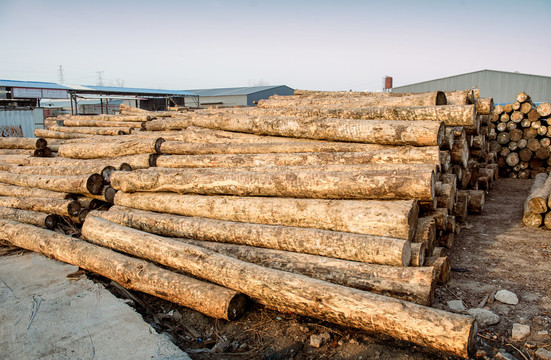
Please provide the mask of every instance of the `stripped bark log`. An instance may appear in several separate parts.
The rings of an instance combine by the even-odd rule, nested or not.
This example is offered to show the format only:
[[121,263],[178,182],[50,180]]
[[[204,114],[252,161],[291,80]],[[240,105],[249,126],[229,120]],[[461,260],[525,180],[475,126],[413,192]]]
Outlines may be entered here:
[[132,155],[159,153],[161,144],[165,141],[161,137],[153,140],[130,140],[118,142],[99,143],[89,144],[65,144],[60,146],[59,151],[59,156],[67,158],[88,159],[93,159],[109,157],[120,157]]
[[423,243],[412,243],[411,246],[411,266],[415,267],[419,267],[423,266],[424,262],[425,252],[425,244]]
[[135,128],[140,129],[143,123],[134,121],[123,121],[121,118],[119,121],[111,120],[105,120],[83,119],[63,119],[63,125],[67,127],[106,127],[104,128],[114,127],[125,128],[123,127],[131,128]]
[[89,216],[83,226],[83,235],[90,241],[152,260],[233,289],[239,291],[264,304],[282,311],[291,311],[297,314],[315,317],[320,319],[389,335],[399,339],[406,340],[465,357],[470,357],[474,353],[476,325],[472,318],[425,307],[415,304],[329,283],[304,276],[258,266],[216,253],[210,250],[122,227],[104,220]]
[[49,229],[53,229],[57,224],[57,220],[56,216],[49,214],[41,212],[36,211],[24,210],[15,208],[5,207],[0,207],[0,219],[4,219],[16,221],[27,224],[29,224]]
[[0,198],[0,206],[24,210],[35,211],[62,216],[68,217],[77,215],[81,209],[81,205],[78,201],[70,200],[47,198],[25,197],[14,197],[4,196]]
[[47,145],[47,141],[43,138],[33,138],[11,137],[0,137],[0,149],[32,149],[32,150],[45,148]]
[[68,193],[47,190],[36,188],[19,186],[0,183],[0,196],[30,197],[46,198],[61,199],[67,199],[72,196]]
[[245,311],[246,298],[241,294],[225,288],[166,270],[141,259],[136,259],[96,245],[91,244],[83,240],[9,220],[0,220],[0,237],[7,240],[13,245],[37,252],[58,260],[69,263],[111,279],[126,288],[144,292],[196,310],[211,317],[229,320],[234,320],[240,317]]
[[230,171],[219,171],[212,169],[202,171],[192,170],[183,170],[167,173],[151,170],[138,170],[130,172],[114,172],[111,177],[111,185],[114,189],[126,192],[151,191],[157,192],[164,191],[210,195],[266,196],[349,199],[407,199],[432,200],[434,196],[434,187],[435,179],[433,170],[423,168],[415,171],[400,170],[324,172],[306,171],[259,172],[247,171],[236,172]]
[[0,172],[0,182],[18,186],[31,187],[54,191],[77,194],[99,194],[103,186],[103,179],[101,175],[97,174],[68,176],[40,175],[14,174],[9,172]]
[[447,256],[441,257],[432,256],[425,258],[425,266],[430,266],[435,269],[436,275],[437,283],[442,285],[448,283],[450,278],[451,268],[450,262]]
[[548,204],[549,194],[551,191],[551,179],[546,173],[543,173],[536,175],[533,185],[527,198],[525,202],[525,208],[524,213],[539,213],[539,214],[547,212],[548,208]]
[[417,229],[414,239],[411,241],[414,243],[423,243],[425,250],[430,254],[435,245],[436,237],[436,224],[435,219],[431,216],[425,216],[418,218]]
[[45,129],[35,129],[34,134],[35,136],[42,137],[50,139],[77,139],[86,138],[90,136],[91,135],[76,133],[70,133],[62,131],[56,131]]
[[59,132],[82,134],[97,135],[109,135],[109,136],[130,134],[133,128],[129,127],[76,127],[69,127],[59,126],[51,126],[48,130]]
[[252,224],[166,214],[161,214],[139,210],[132,211],[127,208],[116,207],[110,212],[93,212],[94,215],[118,224],[159,235],[252,246],[316,255],[375,264],[399,266],[408,266],[411,258],[410,244],[407,240],[361,234],[276,225]]
[[297,199],[289,198],[261,197],[233,197],[215,196],[181,195],[170,193],[135,193],[131,194],[118,191],[113,202],[118,205],[145,210],[169,213],[186,216],[210,218],[222,220],[273,225],[282,225],[321,229],[391,237],[410,240],[416,231],[419,208],[417,200],[386,201]]

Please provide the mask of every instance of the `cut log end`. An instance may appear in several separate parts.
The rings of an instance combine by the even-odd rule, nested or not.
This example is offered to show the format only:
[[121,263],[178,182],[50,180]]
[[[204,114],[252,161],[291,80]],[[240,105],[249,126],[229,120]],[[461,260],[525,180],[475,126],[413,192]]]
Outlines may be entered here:
[[70,216],[77,216],[82,208],[81,204],[77,201],[71,201],[68,205],[67,211]]
[[89,176],[89,177],[86,184],[86,188],[90,193],[91,194],[98,195],[102,193],[103,187],[103,180],[104,178],[99,174],[93,174]]
[[57,216],[53,215],[48,215],[45,219],[44,224],[46,228],[51,230],[55,228],[57,224]]
[[246,295],[240,293],[236,293],[230,301],[228,307],[227,318],[231,321],[239,319],[245,312],[247,308],[247,299],[248,299]]
[[436,105],[447,105],[447,99],[445,93],[441,91],[437,91],[436,96]]
[[111,175],[115,170],[116,172],[116,168],[112,166],[107,166],[101,170],[101,175],[105,184],[109,184]]
[[162,138],[157,138],[159,139],[156,139],[154,147],[157,154],[161,154],[161,144],[165,142],[166,141]]
[[115,195],[117,191],[110,186],[108,186],[104,191],[104,197],[107,202],[111,204],[115,203],[114,202]]
[[122,171],[132,171],[133,169],[131,165],[127,163],[122,163],[120,166],[119,170]]
[[36,141],[36,149],[43,149],[47,147],[47,140],[43,138],[38,138]]
[[149,157],[149,167],[156,167],[157,165],[157,160],[160,155],[161,154],[150,154]]

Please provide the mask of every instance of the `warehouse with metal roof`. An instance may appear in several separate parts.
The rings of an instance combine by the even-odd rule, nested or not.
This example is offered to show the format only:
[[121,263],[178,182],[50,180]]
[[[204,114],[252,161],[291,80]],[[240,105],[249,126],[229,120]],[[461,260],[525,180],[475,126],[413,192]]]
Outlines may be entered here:
[[264,86],[242,87],[225,88],[203,89],[197,89],[187,90],[187,91],[198,95],[200,103],[202,107],[222,107],[245,106],[255,106],[258,101],[262,99],[266,99],[275,94],[280,95],[292,95],[294,91],[292,88],[284,85],[277,85],[275,86]]
[[481,70],[473,72],[401,86],[393,87],[391,92],[423,92],[440,90],[445,91],[462,90],[476,87],[480,89],[481,97],[493,97],[495,103],[510,103],[515,101],[516,94],[522,91],[530,95],[534,102],[551,102],[551,77],[547,76],[491,70]]

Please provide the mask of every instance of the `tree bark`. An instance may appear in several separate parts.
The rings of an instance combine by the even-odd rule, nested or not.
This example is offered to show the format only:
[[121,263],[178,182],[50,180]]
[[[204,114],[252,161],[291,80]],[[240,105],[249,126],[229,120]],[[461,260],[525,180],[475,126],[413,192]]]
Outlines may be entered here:
[[492,114],[492,113],[494,106],[493,98],[478,98],[475,104],[476,110],[477,113],[481,115],[488,115]]
[[42,137],[50,139],[75,139],[86,138],[90,136],[90,135],[75,133],[71,133],[59,131],[55,131],[46,129],[35,129],[34,134],[35,136]]
[[200,246],[243,261],[270,268],[299,274],[341,285],[392,297],[428,306],[432,304],[435,286],[434,269],[426,267],[422,268],[416,267],[401,267],[371,264],[337,259],[313,255],[241,245],[227,244],[187,239],[177,239],[191,245]]
[[196,116],[192,119],[194,125],[208,128],[257,134],[322,140],[370,143],[386,145],[439,146],[443,139],[445,128],[442,122],[428,121],[409,121],[387,120],[370,121],[343,119],[321,118],[300,119],[287,117],[236,115],[217,114]]
[[117,207],[113,211],[105,212],[93,212],[94,215],[118,224],[165,236],[194,239],[260,247],[329,257],[375,264],[399,266],[409,266],[411,255],[410,245],[407,240],[378,236],[305,228],[274,225],[252,224],[166,214],[161,214]]
[[91,271],[115,281],[125,288],[144,292],[193,309],[211,317],[229,320],[234,320],[240,317],[245,311],[246,298],[241,294],[223,287],[198,280],[167,270],[140,259],[136,259],[96,245],[91,244],[83,240],[9,220],[0,220],[0,234],[12,244],[82,268]]
[[40,175],[15,174],[7,172],[0,172],[0,182],[15,185],[61,192],[79,194],[99,194],[103,186],[103,179],[100,174],[67,176]]
[[395,164],[399,163],[406,164],[435,164],[440,167],[440,152],[438,147],[398,147],[389,149],[366,152],[315,152],[293,153],[242,154],[199,155],[161,156],[156,159],[156,167],[187,168],[230,167],[255,167],[282,166],[335,165],[388,164]]
[[527,207],[528,212],[535,213],[544,213],[548,211],[548,203],[549,195],[551,191],[551,177],[548,177],[546,173],[536,174],[532,188],[526,200],[525,213]]
[[0,219],[4,219],[16,221],[27,224],[29,224],[49,229],[53,229],[57,224],[57,220],[56,216],[36,211],[23,210],[15,208],[5,207],[0,207]]
[[425,266],[429,266],[434,267],[436,274],[437,283],[442,285],[448,283],[450,277],[451,267],[450,262],[447,256],[439,257],[432,256],[425,258]]
[[130,194],[119,191],[115,196],[114,204],[144,210],[170,213],[184,216],[201,217],[240,222],[303,227],[390,237],[411,240],[416,229],[419,209],[417,200],[384,201],[370,200],[329,200],[262,197],[231,197],[215,196],[181,195],[169,193],[136,193]]
[[61,118],[64,120],[99,121],[112,122],[145,122],[150,120],[154,117],[148,112],[141,115],[115,115],[109,114],[87,115],[71,115]]
[[101,135],[107,135],[112,136],[130,134],[133,128],[129,127],[71,127],[59,126],[51,126],[48,130],[59,132],[63,132],[71,134],[75,133],[78,134]]
[[414,239],[411,241],[414,243],[423,243],[426,251],[430,253],[435,245],[436,237],[436,223],[434,217],[430,216],[425,216],[418,219],[417,228]]
[[47,141],[43,138],[32,138],[10,137],[0,137],[0,149],[32,149],[32,150],[45,148],[47,145]]
[[153,140],[132,140],[117,142],[98,143],[88,144],[65,144],[60,146],[59,153],[59,157],[83,159],[93,159],[109,157],[119,157],[132,155],[145,154],[160,153],[160,146],[165,141],[161,137]]
[[16,197],[4,196],[0,198],[0,206],[24,210],[34,211],[68,217],[77,215],[81,209],[81,205],[76,201],[68,199],[66,200],[62,199],[46,198],[24,197]]
[[411,246],[411,266],[415,267],[419,267],[423,266],[424,262],[425,252],[425,247],[424,243],[412,243]]
[[97,120],[89,119],[91,120],[77,119],[64,119],[63,122],[63,126],[68,127],[103,127],[107,128],[114,127],[125,128],[125,127],[138,129],[142,128],[143,122],[122,121],[106,120]]
[[482,212],[484,208],[485,202],[485,192],[481,190],[461,190],[458,192],[462,193],[467,192],[468,194],[467,199],[468,197],[468,209],[469,213],[474,213],[478,214]]
[[291,311],[297,314],[314,317],[324,320],[375,332],[380,332],[398,339],[406,340],[465,357],[472,355],[474,351],[474,335],[476,331],[476,324],[472,318],[425,307],[415,304],[329,283],[304,276],[267,268],[245,262],[219,254],[210,250],[126,228],[95,217],[89,216],[83,226],[83,234],[89,241],[155,261],[241,292],[266,305],[282,311]]
[[138,170],[130,172],[115,172],[111,177],[111,184],[114,189],[126,192],[151,191],[157,192],[164,191],[210,195],[265,196],[348,199],[409,199],[430,200],[434,199],[434,172],[429,169],[412,170],[360,171],[325,171],[321,172],[309,171],[256,172],[250,171],[232,172],[234,171],[208,169],[204,171],[187,170],[165,173],[154,170]]
[[25,187],[0,183],[0,196],[30,197],[46,198],[63,199],[67,199],[72,196],[68,193],[60,192],[41,189],[28,187]]

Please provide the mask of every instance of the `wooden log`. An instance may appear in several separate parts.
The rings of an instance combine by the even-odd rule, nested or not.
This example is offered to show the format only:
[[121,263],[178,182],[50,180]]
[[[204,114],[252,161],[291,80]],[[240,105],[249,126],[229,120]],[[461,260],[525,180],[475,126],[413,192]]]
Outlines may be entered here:
[[468,209],[469,213],[475,213],[479,214],[483,211],[485,203],[485,192],[481,190],[460,190],[459,193],[466,192],[469,194],[465,197],[468,199]]
[[529,139],[527,143],[527,148],[533,152],[534,152],[541,148],[541,145],[539,139],[535,138],[531,138],[533,139]]
[[466,357],[470,356],[474,351],[474,335],[477,326],[472,318],[466,317],[371,293],[349,288],[300,275],[272,269],[244,262],[206,249],[126,228],[89,215],[83,226],[83,235],[90,241],[154,261],[239,291],[264,304],[282,311],[290,311],[294,313],[376,332],[380,332],[398,339],[407,340]]
[[81,194],[99,194],[103,186],[103,180],[102,176],[98,174],[86,175],[62,176],[48,175],[38,175],[16,174],[8,172],[0,172],[0,182],[18,186],[31,187],[48,190],[68,193]]
[[523,131],[519,129],[514,129],[510,131],[509,130],[510,140],[516,142],[517,142],[522,139],[523,133]]
[[152,113],[145,113],[142,115],[135,115],[137,114],[129,115],[117,115],[109,114],[87,115],[71,115],[63,117],[63,120],[75,120],[88,121],[121,122],[145,122],[150,120],[153,118]]
[[218,196],[212,197],[193,195],[181,195],[169,193],[137,193],[129,194],[118,191],[113,202],[118,205],[145,210],[162,212],[186,216],[202,217],[222,220],[273,225],[281,225],[302,227],[385,236],[410,240],[415,233],[419,208],[416,200],[393,201],[333,200],[278,198],[248,197],[226,197]]
[[525,115],[527,115],[526,118],[530,121],[528,122],[533,122],[538,120],[540,116],[540,115],[537,110],[538,109],[533,108]]
[[526,103],[522,103],[520,109],[519,108],[520,112],[521,112],[526,115],[527,114],[532,110],[536,108],[530,103],[528,102],[524,102]]
[[507,130],[511,131],[517,129],[517,124],[515,122],[511,121],[506,124],[506,126]]
[[499,123],[496,127],[496,128],[498,132],[502,132],[507,131],[507,126],[508,122],[503,122]]
[[538,130],[541,126],[542,125],[540,121],[535,121],[533,122],[532,122],[530,126],[531,126],[531,128]]
[[470,195],[467,193],[462,193],[458,192],[458,197],[455,208],[454,209],[454,215],[456,218],[456,220],[464,221],[467,219],[468,213],[468,205],[469,201],[468,197]]
[[532,121],[526,118],[527,119],[522,119],[520,123],[520,124],[522,128],[526,128],[531,127],[531,125]]
[[455,240],[455,234],[452,232],[444,232],[440,237],[438,243],[439,245],[448,249],[452,248],[453,244]]
[[323,98],[304,98],[292,96],[272,96],[268,99],[263,99],[259,101],[257,107],[262,108],[275,108],[295,106],[328,107],[334,107],[336,103],[341,107],[385,107],[408,106],[424,106],[447,105],[446,94],[440,91],[435,92],[407,95],[399,97],[362,97],[358,98],[342,97],[337,99]]
[[444,184],[441,182],[436,182],[435,192],[437,199],[437,206],[441,208],[446,208],[450,211],[452,211],[455,204],[456,193],[456,189],[450,184]]
[[511,121],[515,123],[519,123],[524,119],[524,115],[522,112],[518,111],[514,111],[511,115],[510,117]]
[[488,115],[492,114],[492,113],[494,106],[493,98],[480,98],[476,100],[475,104],[477,113],[483,115]]
[[537,110],[538,114],[542,117],[546,117],[550,115],[551,115],[551,103],[540,103],[537,108]]
[[46,129],[35,129],[34,134],[36,136],[47,138],[50,140],[53,139],[81,139],[90,137],[91,135],[76,133],[71,133],[59,131],[55,131]]
[[117,169],[111,165],[96,164],[90,163],[92,164],[72,165],[56,165],[34,166],[19,166],[10,168],[9,172],[16,174],[48,175],[54,175],[58,176],[65,175],[88,175],[96,173],[100,174],[104,180],[108,182],[111,173]]
[[419,206],[421,211],[424,212],[434,211],[437,207],[437,201],[436,197],[431,201],[421,201],[419,202]]
[[452,164],[451,163],[451,156],[449,151],[440,151],[440,172],[445,174],[446,173],[450,173]]
[[429,216],[419,217],[417,224],[417,230],[415,236],[412,240],[413,243],[423,243],[426,251],[430,253],[435,245],[436,239],[436,222],[433,216]]
[[110,135],[108,136],[119,135],[130,134],[133,128],[129,127],[73,127],[55,126],[51,126],[48,130],[59,132],[63,132],[72,134],[74,133],[78,134],[101,135]]
[[531,160],[533,155],[533,153],[530,149],[526,148],[524,148],[519,151],[519,159],[524,162],[527,162]]
[[401,163],[405,164],[422,163],[441,165],[439,147],[395,147],[395,148],[366,152],[315,152],[293,153],[249,154],[192,155],[157,156],[155,164],[159,167],[182,168],[234,167],[262,167],[273,166],[342,165],[380,164],[392,164]]
[[534,184],[535,189],[531,190],[529,196],[526,198],[528,211],[532,213],[544,213],[549,210],[548,203],[549,195],[551,192],[551,177],[549,177],[544,173],[539,174],[535,177]]
[[449,215],[448,217],[448,209],[444,208],[437,208],[434,210],[426,213],[427,216],[431,216],[435,221],[436,229],[438,231],[442,231],[446,229]]
[[545,137],[541,139],[540,138],[540,143],[541,147],[547,147],[551,146],[551,138],[549,137]]
[[0,183],[0,196],[30,197],[46,198],[63,199],[67,199],[72,196],[68,193],[47,190],[36,188],[19,186]]
[[447,255],[445,255],[446,249],[442,247],[435,247],[431,256],[439,257],[443,257]]
[[409,107],[405,106],[395,107],[371,107],[343,108],[336,105],[332,108],[319,108],[300,106],[296,106],[283,108],[255,109],[255,113],[266,115],[279,116],[290,116],[303,118],[322,117],[348,119],[379,120],[423,121],[440,121],[444,122],[446,126],[473,126],[475,123],[475,105],[469,105],[422,106]]
[[25,149],[1,149],[0,147],[0,155],[24,155],[31,156],[35,155],[35,151],[37,150]]
[[452,150],[450,152],[452,164],[457,164],[462,166],[466,168],[469,157],[469,147],[467,141],[455,140]]
[[520,110],[521,104],[520,102],[516,101],[514,103],[513,101],[512,108],[515,112],[516,111]]
[[448,215],[447,218],[447,222],[445,230],[446,231],[450,233],[456,233],[456,222],[455,215]]
[[506,158],[506,162],[508,166],[513,167],[518,164],[520,160],[519,155],[519,154],[515,152],[511,152]]
[[418,267],[419,267],[423,266],[424,262],[425,252],[425,247],[424,243],[412,243],[411,246],[411,266]]
[[150,113],[151,112],[147,110],[134,107],[125,104],[121,104],[120,107],[121,113],[124,111],[133,114],[141,114],[141,115]]
[[370,121],[343,119],[320,118],[300,119],[289,117],[235,115],[231,116],[223,115],[217,117],[206,115],[192,118],[194,125],[208,128],[265,135],[280,136],[322,140],[355,142],[388,145],[439,146],[444,138],[444,123],[431,121],[409,121],[387,120]]
[[243,245],[228,244],[186,239],[177,239],[189,244],[203,247],[225,255],[234,257],[240,260],[270,268],[299,274],[341,285],[396,298],[428,306],[432,304],[436,282],[434,278],[434,269],[426,267],[422,268],[416,267],[400,267],[370,264],[278,250],[259,248]]
[[40,212],[62,216],[66,216],[68,217],[77,215],[81,209],[81,205],[76,201],[68,199],[41,198],[31,197],[2,196],[0,199],[0,206],[5,207]]
[[523,129],[523,138],[527,140],[533,139],[534,138],[538,135],[537,131],[538,130],[531,127],[529,128],[527,128]]
[[34,138],[12,137],[0,137],[0,149],[32,149],[32,150],[45,148],[47,145],[47,141],[43,138]]
[[127,121],[102,120],[88,119],[64,119],[63,122],[63,126],[70,127],[103,127],[107,128],[111,127],[128,128],[134,128],[141,129],[143,122]]
[[432,256],[425,258],[425,266],[431,266],[435,268],[436,274],[437,284],[445,284],[450,280],[451,267],[450,262],[447,256],[439,257]]
[[88,159],[93,159],[109,157],[119,157],[132,155],[145,154],[160,153],[160,145],[165,141],[161,137],[153,140],[133,140],[111,143],[79,144],[65,144],[60,146],[59,152],[59,156],[67,158]]
[[26,158],[22,164],[32,166],[87,166],[91,164],[100,164],[104,166],[112,166],[118,169],[124,168],[128,170],[129,168],[134,169],[144,169],[149,168],[151,154],[140,154],[138,155],[133,155],[109,158],[91,159],[75,159],[59,157],[51,158]]
[[509,114],[512,113],[513,109],[513,108],[512,104],[506,104],[505,103],[504,108],[505,113]]
[[545,230],[546,229],[551,230],[551,211],[550,211],[542,218],[544,218],[543,222]]
[[57,224],[57,217],[53,215],[41,212],[35,211],[23,210],[15,208],[5,207],[0,207],[0,219],[4,219],[17,221],[22,223],[29,224],[49,229],[55,228]]
[[524,203],[523,216],[523,224],[528,227],[536,228],[542,225],[544,219],[542,214],[538,212],[533,212],[530,210],[529,203],[532,195],[536,193],[540,188],[545,186],[547,178],[548,178],[547,174],[543,173],[542,174],[538,174],[535,178],[532,186],[528,196]]
[[410,243],[405,240],[386,237],[316,229],[275,225],[253,224],[183,216],[167,214],[160,214],[138,210],[131,211],[127,208],[116,207],[110,212],[98,212],[94,215],[119,224],[155,234],[173,237],[186,238],[268,248],[369,263],[398,266],[409,266],[411,256]]
[[531,101],[529,94],[528,96],[525,92],[521,92],[516,95],[516,99],[519,103],[528,102],[526,101]]
[[349,199],[407,199],[432,200],[434,196],[434,172],[426,167],[418,170],[342,171],[325,171],[321,172],[311,171],[286,171],[274,172],[230,171],[211,169],[202,171],[192,170],[182,170],[166,173],[151,169],[128,172],[117,171],[111,175],[111,185],[114,189],[126,192],[151,191],[157,192],[164,191],[210,195],[266,196]]
[[538,135],[543,136],[547,135],[548,131],[548,127],[543,125],[542,125],[537,129],[538,131]]
[[494,106],[494,114],[500,115],[505,112],[504,107],[504,106],[499,104]]
[[550,147],[540,147],[535,153],[536,158],[543,160],[549,159],[551,152],[549,148]]
[[37,252],[58,260],[69,263],[111,279],[126,288],[144,292],[196,310],[211,317],[229,320],[234,320],[240,317],[245,311],[246,298],[241,294],[225,288],[166,270],[140,259],[136,259],[73,237],[60,234],[47,230],[9,220],[0,220],[0,235],[13,245]]

